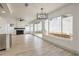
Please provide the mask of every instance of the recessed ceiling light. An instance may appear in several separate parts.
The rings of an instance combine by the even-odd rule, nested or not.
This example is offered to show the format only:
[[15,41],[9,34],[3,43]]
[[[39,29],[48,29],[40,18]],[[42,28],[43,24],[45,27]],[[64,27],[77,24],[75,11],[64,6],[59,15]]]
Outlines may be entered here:
[[6,13],[6,11],[2,11],[2,13]]

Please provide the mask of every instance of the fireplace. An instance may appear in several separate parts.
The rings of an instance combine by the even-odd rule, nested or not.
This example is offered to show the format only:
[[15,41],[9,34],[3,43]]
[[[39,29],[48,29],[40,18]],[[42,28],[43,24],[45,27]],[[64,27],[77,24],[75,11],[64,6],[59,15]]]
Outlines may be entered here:
[[19,35],[24,34],[24,29],[26,28],[15,28],[16,32],[16,35]]
[[16,30],[16,33],[17,35],[24,34],[24,30]]

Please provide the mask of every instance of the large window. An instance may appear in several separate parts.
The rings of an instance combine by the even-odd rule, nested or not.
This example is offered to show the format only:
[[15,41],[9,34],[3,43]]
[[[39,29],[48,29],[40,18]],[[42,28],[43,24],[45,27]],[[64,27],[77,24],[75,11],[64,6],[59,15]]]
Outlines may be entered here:
[[41,21],[36,24],[34,26],[35,29],[34,30],[35,33],[33,33],[37,36],[42,38],[42,22]]
[[52,19],[49,21],[49,33],[61,33],[61,17],[57,17]]
[[34,29],[35,27],[35,32],[39,31],[38,30],[38,24],[35,24]]
[[25,27],[25,33],[30,33],[31,29],[30,31],[30,26],[29,25]]
[[45,34],[48,34],[48,27],[49,23],[48,25],[48,20],[49,19],[45,20]]
[[42,32],[42,22],[38,22],[40,23],[35,24],[34,29],[35,27],[35,32],[39,32],[38,33]]
[[38,32],[42,32],[42,22],[39,22],[38,25]]
[[33,23],[32,25],[31,23],[30,28],[31,33],[33,33]]
[[72,35],[72,31],[73,19],[72,21],[73,17],[71,16],[67,16],[69,17],[64,17],[62,18],[63,22],[62,26],[63,25],[62,27],[63,31],[63,33],[73,36]]
[[53,18],[50,20],[49,21],[49,34],[50,34],[61,37],[68,38],[72,38],[72,33],[73,35],[72,30],[72,26],[73,20],[73,16],[68,14],[69,15],[65,15]]

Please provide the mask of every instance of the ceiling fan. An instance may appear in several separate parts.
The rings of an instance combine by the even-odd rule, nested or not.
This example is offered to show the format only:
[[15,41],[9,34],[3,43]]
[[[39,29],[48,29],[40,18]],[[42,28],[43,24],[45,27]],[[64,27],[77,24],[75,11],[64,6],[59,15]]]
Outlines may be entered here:
[[24,21],[24,19],[20,18],[19,21]]
[[24,21],[24,19],[22,18],[17,18],[17,20],[21,22],[22,21]]

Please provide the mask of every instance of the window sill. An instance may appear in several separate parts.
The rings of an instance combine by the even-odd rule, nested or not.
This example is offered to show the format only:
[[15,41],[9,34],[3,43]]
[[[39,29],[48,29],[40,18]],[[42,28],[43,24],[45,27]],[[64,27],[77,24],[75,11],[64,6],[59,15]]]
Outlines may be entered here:
[[43,34],[50,37],[58,38],[56,39],[68,40],[72,40],[74,38],[66,38],[54,35],[50,34]]

